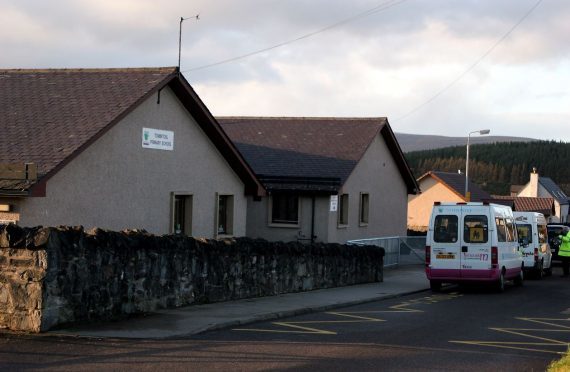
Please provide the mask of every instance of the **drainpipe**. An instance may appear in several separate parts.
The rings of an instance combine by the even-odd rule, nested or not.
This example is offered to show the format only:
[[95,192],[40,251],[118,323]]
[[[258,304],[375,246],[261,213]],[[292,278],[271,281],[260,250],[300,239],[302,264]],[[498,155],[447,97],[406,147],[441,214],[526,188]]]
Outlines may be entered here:
[[311,226],[311,244],[313,244],[315,240],[314,230],[315,220],[315,195],[312,195],[312,207]]

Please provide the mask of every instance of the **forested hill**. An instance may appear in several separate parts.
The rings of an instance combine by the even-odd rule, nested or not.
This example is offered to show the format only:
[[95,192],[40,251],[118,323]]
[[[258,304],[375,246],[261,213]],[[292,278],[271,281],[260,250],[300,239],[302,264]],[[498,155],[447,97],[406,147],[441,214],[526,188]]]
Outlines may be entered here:
[[[396,132],[395,135],[401,148],[405,152],[418,151],[457,146],[465,146],[467,137],[454,137],[435,135],[421,135]],[[524,137],[500,136],[477,136],[471,137],[471,144],[485,144],[499,142],[526,142],[537,141],[535,139]]]
[[[520,185],[528,183],[532,168],[536,167],[540,176],[550,177],[563,189],[566,194],[570,195],[570,143],[547,141],[538,141],[523,143],[519,142],[484,144],[470,146],[470,161],[469,178],[491,194],[509,195],[510,185]],[[431,150],[417,151],[406,153],[406,157],[416,177],[418,177],[431,170],[454,172],[458,171],[465,172],[465,164],[466,146],[456,146]]]

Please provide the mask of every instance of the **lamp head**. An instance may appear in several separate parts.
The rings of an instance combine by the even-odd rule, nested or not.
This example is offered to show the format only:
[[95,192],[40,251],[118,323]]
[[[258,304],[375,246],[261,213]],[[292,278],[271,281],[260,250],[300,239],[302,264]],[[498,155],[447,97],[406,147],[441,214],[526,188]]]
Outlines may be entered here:
[[486,135],[490,133],[490,129],[483,129],[485,130],[480,130],[479,133],[481,135]]

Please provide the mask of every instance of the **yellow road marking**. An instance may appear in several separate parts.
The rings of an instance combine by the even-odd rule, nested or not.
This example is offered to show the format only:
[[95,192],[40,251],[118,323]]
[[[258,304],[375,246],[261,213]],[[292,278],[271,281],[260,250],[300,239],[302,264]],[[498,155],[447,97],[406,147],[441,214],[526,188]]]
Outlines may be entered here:
[[283,330],[265,329],[243,328],[237,328],[231,330],[238,331],[262,332],[275,333],[285,333],[308,334],[315,334],[334,335],[338,334],[336,332],[307,327],[305,327],[285,322],[272,322],[272,324],[279,326],[293,328],[297,330]]
[[[392,309],[397,310],[392,312],[411,312],[421,313],[424,311],[416,309],[410,309],[406,307],[411,305],[412,304],[403,303],[405,304],[396,305],[389,308]],[[387,312],[391,312],[392,311],[385,311]]]
[[274,324],[286,327],[289,327],[298,329],[319,334],[336,335],[337,333],[333,331],[322,330],[314,328],[306,327],[301,326],[290,323],[282,322],[274,322]]
[[560,355],[564,355],[566,351],[566,350],[558,352],[554,351],[530,348],[526,348],[510,346],[505,345],[496,343],[495,344],[481,343],[465,341],[449,341],[452,343],[463,344],[483,346],[491,346],[499,348],[519,350],[546,353]]
[[545,322],[548,321],[553,321],[562,322],[566,321],[566,322],[570,321],[570,318],[561,319],[543,318],[527,318],[519,317],[515,319],[533,322],[552,326],[557,327],[568,329],[570,330],[570,327],[555,323]]
[[564,346],[566,345],[547,343],[549,342],[516,342],[510,341],[512,342],[503,341],[505,342],[495,341],[449,341],[452,343],[485,344],[491,344],[512,345],[521,345],[548,346],[559,347]]
[[354,312],[326,312],[326,314],[352,319],[348,320],[328,320],[306,321],[284,322],[272,322],[273,325],[294,329],[296,330],[273,329],[239,328],[231,329],[235,331],[260,332],[276,333],[320,334],[325,335],[336,335],[337,332],[330,331],[303,326],[306,324],[332,324],[351,323],[374,322],[384,322],[387,320],[361,315],[364,314],[398,313],[423,313],[422,310],[410,308],[411,306],[423,304],[432,304],[441,301],[454,299],[463,295],[453,292],[449,294],[444,294],[434,295],[403,302],[399,304],[389,307],[390,310],[360,311]]
[[382,322],[386,320],[376,318],[360,316],[358,315],[353,315],[353,313],[349,312],[327,312],[327,314],[335,315],[343,317],[355,318],[356,319],[365,320],[373,322]]
[[489,329],[493,330],[506,333],[518,335],[535,339],[537,339],[550,342],[554,344],[567,344],[567,343],[543,337],[536,336],[521,332],[516,332],[516,329],[495,328],[491,328]]
[[402,310],[384,310],[364,311],[346,312],[343,314],[375,314],[394,313],[401,313],[420,312],[424,312],[420,310],[410,309],[404,309]]
[[[570,327],[558,323],[561,322],[568,322],[570,319],[539,318],[521,317],[516,317],[515,319],[526,322],[530,322],[550,326],[554,328],[511,328],[491,327],[490,330],[524,337],[524,338],[544,341],[546,342],[510,342],[488,341],[448,341],[452,343],[482,346],[513,349],[537,352],[559,354],[564,354],[569,346],[570,348],[570,343],[550,338],[543,337],[529,333],[534,332],[547,332],[559,334],[570,333]],[[556,348],[564,347],[563,351],[556,351],[534,348],[513,346],[516,345],[527,346],[558,347]]]
[[340,323],[338,324],[345,323],[357,323],[378,322],[382,322],[386,321],[381,319],[373,320],[368,320],[362,319],[360,320],[334,320],[312,321],[302,321],[290,322],[286,322],[284,323],[291,324],[333,324]]

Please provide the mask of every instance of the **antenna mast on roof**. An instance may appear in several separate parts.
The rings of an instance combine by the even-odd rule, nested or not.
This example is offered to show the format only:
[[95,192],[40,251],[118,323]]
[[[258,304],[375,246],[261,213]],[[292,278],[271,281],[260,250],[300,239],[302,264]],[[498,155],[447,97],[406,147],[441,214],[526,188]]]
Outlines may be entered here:
[[183,21],[189,19],[194,18],[197,22],[200,18],[200,14],[194,15],[196,16],[186,18],[180,17],[179,30],[179,48],[178,59],[178,74],[180,74],[181,56],[181,43],[182,25]]

